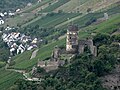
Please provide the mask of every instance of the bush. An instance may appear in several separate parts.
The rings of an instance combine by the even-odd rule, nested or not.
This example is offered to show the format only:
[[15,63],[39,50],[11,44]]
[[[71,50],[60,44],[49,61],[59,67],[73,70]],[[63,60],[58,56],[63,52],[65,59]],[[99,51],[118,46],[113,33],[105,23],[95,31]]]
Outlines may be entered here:
[[91,17],[89,21],[84,24],[87,26],[92,24],[92,23],[97,21],[97,18],[93,17],[92,18]]
[[15,61],[11,61],[9,65],[10,66],[11,66],[15,65]]
[[6,64],[5,62],[1,62],[0,60],[0,68],[4,67]]

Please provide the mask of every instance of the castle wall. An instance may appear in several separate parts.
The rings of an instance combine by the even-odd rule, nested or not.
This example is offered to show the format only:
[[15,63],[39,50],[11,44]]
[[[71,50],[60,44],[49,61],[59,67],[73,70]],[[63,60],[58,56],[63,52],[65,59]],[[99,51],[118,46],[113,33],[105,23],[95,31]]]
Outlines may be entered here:
[[77,51],[81,54],[84,53],[84,50],[86,44],[89,48],[91,52],[91,54],[94,54],[92,55],[97,56],[97,47],[93,45],[93,41],[91,40],[80,40],[79,43],[79,49],[78,50],[80,51]]
[[80,54],[84,53],[84,45],[79,45],[79,49],[78,50],[79,54]]
[[46,61],[40,61],[37,66],[45,69],[46,71],[47,72],[58,69],[59,66],[63,66],[65,63],[65,61],[61,60],[57,61],[53,61],[50,60]]
[[67,29],[67,33],[66,46],[66,51],[69,53],[76,53],[78,50],[77,51],[78,47],[78,34],[77,30],[78,32],[78,27],[73,25],[70,25],[68,31]]

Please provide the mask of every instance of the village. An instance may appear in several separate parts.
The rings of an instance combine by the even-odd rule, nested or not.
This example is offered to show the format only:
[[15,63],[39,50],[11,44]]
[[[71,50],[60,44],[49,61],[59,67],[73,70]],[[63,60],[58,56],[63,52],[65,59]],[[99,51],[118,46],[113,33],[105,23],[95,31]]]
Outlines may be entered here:
[[[8,17],[9,18],[14,17],[16,15],[21,13],[23,8],[17,8],[16,10],[12,10],[4,11],[0,12],[0,25],[4,25]],[[29,2],[25,7],[29,7],[32,6],[32,3]],[[38,3],[40,3],[44,0],[38,0],[37,4]]]
[[19,32],[12,32],[12,31],[14,28],[7,27],[5,30],[5,32],[3,32],[2,37],[3,41],[6,43],[9,48],[10,54],[12,56],[22,53],[27,50],[30,50],[34,48],[37,48],[38,39],[37,38],[33,38],[33,40],[30,36],[26,36],[26,35]]

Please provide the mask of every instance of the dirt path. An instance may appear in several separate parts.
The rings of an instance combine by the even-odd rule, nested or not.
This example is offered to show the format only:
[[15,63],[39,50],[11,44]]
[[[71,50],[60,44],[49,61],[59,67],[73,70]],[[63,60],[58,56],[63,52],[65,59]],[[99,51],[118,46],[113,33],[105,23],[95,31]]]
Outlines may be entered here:
[[33,52],[30,59],[32,59],[36,57],[37,53],[39,50],[40,49],[37,49],[34,51]]

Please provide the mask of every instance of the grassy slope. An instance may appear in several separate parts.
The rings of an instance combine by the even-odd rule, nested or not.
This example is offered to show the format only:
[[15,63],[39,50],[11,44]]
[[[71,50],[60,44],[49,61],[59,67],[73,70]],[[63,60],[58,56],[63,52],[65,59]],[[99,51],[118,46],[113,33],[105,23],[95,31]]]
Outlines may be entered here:
[[77,8],[80,8],[80,11],[84,13],[86,12],[88,8],[91,8],[93,12],[94,11],[98,11],[99,10],[107,7],[114,3],[115,3],[120,0],[106,0],[108,1],[102,0],[89,0],[89,1],[82,5]]
[[7,71],[3,69],[0,69],[0,90],[6,90],[13,85],[16,80],[23,77],[21,76],[23,75],[13,72]]
[[31,60],[29,60],[32,54],[32,49],[31,51],[27,51],[22,54],[18,55],[13,58],[13,60],[16,60],[17,61],[15,65],[16,65],[18,66],[13,68],[15,68],[20,67],[17,65],[25,62],[29,62]]
[[[28,58],[27,62],[26,60],[25,62],[23,58],[19,58],[19,55],[16,57],[20,59],[18,60],[19,59],[14,60],[16,61],[16,65],[15,63],[14,67],[20,69],[25,69],[30,68],[36,64],[38,60],[43,60],[48,57],[50,57],[52,51],[54,47],[54,46],[59,45],[64,45],[65,43],[65,39],[65,38],[58,41],[48,44],[48,45],[41,48],[40,48],[36,58],[33,59],[28,62],[29,58]],[[120,26],[118,25],[120,21],[120,15],[116,15],[114,16],[109,19],[109,20],[102,23],[98,25],[90,26],[87,27],[83,29],[79,32],[79,38],[83,38],[91,35],[92,32],[97,32],[95,31],[99,32],[108,33],[112,32],[114,26],[115,28],[117,24],[117,28],[120,28]],[[24,56],[25,56],[25,54],[21,54]],[[17,63],[19,61],[22,63]],[[101,27],[102,26],[104,27]],[[94,29],[95,28],[97,29]],[[85,31],[86,30],[88,31]]]
[[108,32],[106,33],[111,33],[116,30],[120,28],[120,14],[119,14],[117,15],[114,17],[113,17],[109,20],[100,24],[101,25],[98,25],[94,28],[96,28],[95,31],[98,32],[96,31],[105,33]]
[[[88,22],[91,18],[102,18],[103,17],[103,14],[107,12],[108,13],[108,15],[113,15],[113,14],[120,13],[120,4],[113,4],[112,7],[111,6],[107,8],[108,9],[101,10],[95,13],[91,13],[86,15],[81,15],[82,16],[77,18],[77,19],[74,19],[72,20],[75,24],[78,24],[80,27],[85,26],[85,23]],[[69,21],[68,22],[65,22],[60,24],[56,26],[57,28],[60,27],[61,28],[62,25],[62,28],[66,28],[67,24],[69,23]],[[83,17],[81,18],[81,17]]]
[[80,12],[85,13],[86,13],[86,12],[88,8],[92,8],[93,11],[96,11],[103,8],[108,6],[120,0],[108,0],[108,1],[104,3],[105,2],[102,2],[106,0],[73,0],[75,1],[71,0],[71,1],[56,9],[57,10],[62,10],[66,12],[71,12],[76,11],[77,8],[80,8]]
[[70,12],[79,5],[78,0],[71,0],[71,1],[63,5],[55,10],[55,11],[62,10],[65,12]]
[[61,6],[70,1],[71,0],[59,0],[58,2],[54,4],[49,6],[41,11],[42,12],[50,12]]
[[12,27],[13,26],[17,27],[15,26],[20,25],[21,25],[34,18],[36,16],[32,13],[24,13],[21,15],[16,15],[16,16],[12,18],[8,18],[4,26],[7,26],[8,25]]
[[22,11],[26,13],[27,12],[31,12],[36,9],[46,4],[51,2],[53,0],[44,0],[40,3],[36,3],[36,4],[31,6],[31,7],[26,8]]
[[72,18],[77,16],[80,14],[71,14],[67,13],[69,14],[65,13],[60,13],[62,14],[55,14],[52,16],[48,15],[42,18],[39,18],[34,21],[32,21],[24,25],[24,27],[28,25],[33,25],[31,26],[40,25],[42,27],[47,27],[45,26],[49,27],[56,26],[56,25],[61,23],[65,21],[67,21],[68,18]]
[[110,18],[110,19],[101,23],[97,25],[91,25],[87,27],[84,28],[82,32],[84,32],[90,35],[92,35],[90,34],[95,32],[96,34],[96,32],[99,33],[107,33],[112,34],[114,31],[119,29],[120,27],[119,22],[120,24],[120,14],[116,14],[118,15],[115,15],[111,17]]
[[[23,56],[27,56],[26,55],[25,53],[21,55],[18,55],[17,58],[20,58],[16,60],[15,58],[16,64],[15,63],[14,67],[20,69],[22,68],[23,69],[30,68],[37,63],[38,60],[44,60],[44,59],[49,57],[50,56],[52,51],[54,47],[54,46],[59,45],[63,45],[65,43],[65,39],[55,42],[49,44],[39,49],[39,51],[36,57],[37,58],[35,58],[31,60],[30,61],[28,57],[27,60],[23,59],[25,57],[21,58],[19,57]],[[20,64],[19,62],[20,60]]]
[[[6,25],[1,25],[4,26],[6,27],[8,25],[12,27],[13,26],[22,25],[29,21],[30,20],[35,18],[35,15],[32,11],[38,8],[43,6],[43,5],[47,4],[53,0],[45,0],[40,3],[37,3],[29,7],[27,7],[21,11],[22,16],[20,15],[16,15],[16,16],[12,18],[8,18],[5,24]],[[37,12],[36,11],[36,13],[37,13]]]

